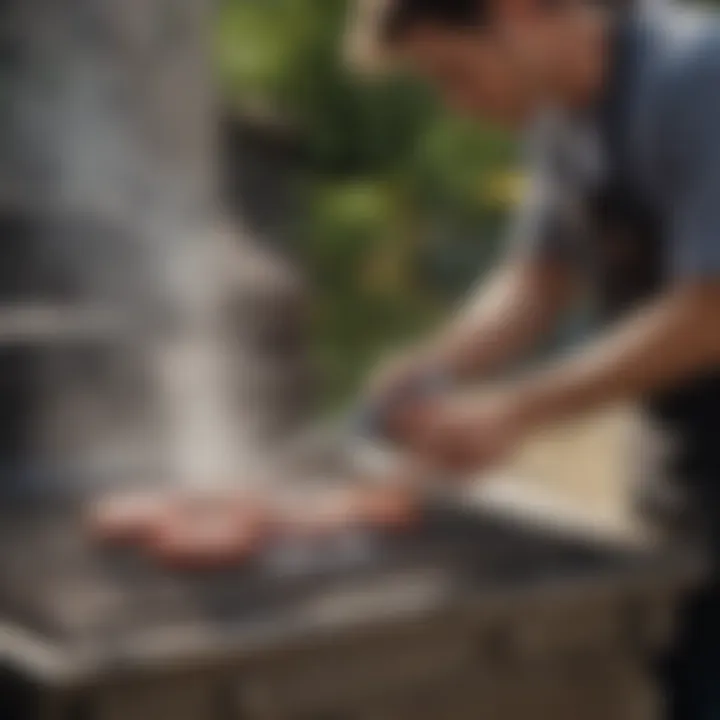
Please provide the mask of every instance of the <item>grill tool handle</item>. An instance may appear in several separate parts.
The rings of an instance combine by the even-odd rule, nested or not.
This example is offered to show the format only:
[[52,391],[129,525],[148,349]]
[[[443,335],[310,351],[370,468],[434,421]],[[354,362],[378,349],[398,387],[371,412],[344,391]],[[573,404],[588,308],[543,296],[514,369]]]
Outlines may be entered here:
[[[405,386],[399,391],[394,393],[380,401],[361,401],[349,414],[349,435],[351,440],[366,448],[367,456],[374,456],[377,461],[375,467],[382,466],[383,456],[387,462],[392,455],[396,459],[401,452],[388,437],[387,426],[387,419],[390,413],[402,403],[416,401],[446,392],[453,387],[452,379],[445,373],[435,370],[420,377],[413,383]],[[417,485],[428,499],[440,499],[447,496],[445,484],[431,472],[424,476],[413,479],[413,485]],[[369,478],[375,475],[372,466],[368,473]],[[377,476],[382,479],[383,475],[381,470]]]
[[[411,385],[379,402],[362,399],[341,414],[306,429],[288,441],[278,454],[289,465],[296,459],[311,456],[319,449],[320,454],[329,447],[342,447],[352,459],[352,475],[361,477],[365,481],[383,481],[392,477],[391,467],[397,466],[403,452],[389,438],[385,426],[389,412],[397,403],[408,402],[443,392],[452,387],[451,379],[445,374],[434,372],[427,374]],[[428,495],[437,496],[443,493],[444,483],[437,477],[427,476],[413,481],[413,485],[417,485]]]
[[435,370],[421,376],[415,381],[405,386],[381,400],[361,400],[359,404],[351,413],[350,419],[352,432],[361,437],[383,441],[387,441],[387,422],[389,414],[400,405],[404,403],[415,401],[448,391],[453,387],[450,377],[444,372]]

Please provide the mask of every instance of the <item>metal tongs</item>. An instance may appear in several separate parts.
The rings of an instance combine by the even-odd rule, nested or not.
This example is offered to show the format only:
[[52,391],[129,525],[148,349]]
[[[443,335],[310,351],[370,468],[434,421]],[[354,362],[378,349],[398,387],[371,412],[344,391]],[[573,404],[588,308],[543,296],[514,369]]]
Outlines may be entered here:
[[[438,373],[430,373],[379,402],[362,399],[343,411],[340,415],[315,425],[294,438],[286,447],[285,458],[301,465],[317,462],[318,466],[328,468],[328,474],[341,475],[349,482],[361,481],[367,483],[390,484],[397,481],[406,458],[402,449],[391,440],[387,427],[387,420],[392,410],[400,404],[417,400],[444,392],[452,386],[448,376]],[[447,484],[429,471],[425,476],[412,478],[412,484],[420,489],[425,496],[438,497],[445,494]]]
[[[445,373],[434,371],[419,377],[415,382],[408,385],[388,397],[381,403],[366,403],[357,408],[352,419],[354,436],[359,439],[357,453],[357,461],[364,464],[369,477],[378,481],[398,481],[389,470],[392,462],[397,468],[405,462],[403,450],[393,443],[387,430],[387,419],[390,412],[400,404],[426,399],[450,390],[453,385],[450,377]],[[410,480],[411,484],[418,489],[427,503],[448,501],[448,484],[445,478],[439,477],[437,471],[429,468],[413,468],[414,473]],[[408,482],[407,477],[401,477],[400,482]]]

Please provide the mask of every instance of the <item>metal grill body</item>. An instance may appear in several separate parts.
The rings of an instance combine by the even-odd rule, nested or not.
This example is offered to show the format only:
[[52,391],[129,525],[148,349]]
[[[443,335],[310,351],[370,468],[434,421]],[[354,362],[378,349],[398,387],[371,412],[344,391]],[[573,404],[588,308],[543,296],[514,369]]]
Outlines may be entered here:
[[529,717],[651,720],[656,717],[658,699],[649,669],[652,660],[671,638],[673,601],[692,579],[689,566],[662,555],[599,543],[505,518],[448,507],[431,511],[424,527],[405,537],[375,535],[373,551],[364,562],[289,576],[274,572],[263,556],[241,569],[191,576],[167,574],[130,553],[91,548],[79,533],[69,510],[15,512],[0,523],[0,615],[5,619],[6,697],[14,699],[12,720],[49,719],[223,720],[237,718],[292,720],[310,718],[481,718],[513,720]]

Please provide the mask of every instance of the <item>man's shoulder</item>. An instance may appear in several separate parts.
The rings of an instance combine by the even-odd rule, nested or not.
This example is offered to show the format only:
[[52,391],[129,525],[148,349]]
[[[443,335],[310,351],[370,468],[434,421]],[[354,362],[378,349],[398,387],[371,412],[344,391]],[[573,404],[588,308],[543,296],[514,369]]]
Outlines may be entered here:
[[[628,19],[629,36],[635,58],[626,72],[632,73],[635,90],[628,117],[634,118],[647,132],[648,137],[675,136],[680,141],[700,121],[703,109],[720,116],[720,13],[711,10],[680,7],[667,4],[640,12]],[[564,173],[574,175],[583,168],[593,168],[598,165],[597,156],[600,149],[598,133],[602,126],[602,116],[598,110],[579,115],[556,108],[539,115],[526,129],[524,140],[525,157],[529,164],[555,168],[560,166]]]
[[650,73],[660,97],[664,96],[675,102],[692,98],[698,92],[720,92],[720,14],[710,9],[678,8],[673,6],[656,12],[644,19],[644,26],[653,40],[649,43]]
[[650,137],[655,139],[650,145],[667,158],[686,157],[691,153],[702,153],[708,145],[714,145],[720,136],[717,127],[720,122],[720,15],[711,10],[673,8],[662,9],[649,23],[649,34],[653,39],[648,44],[645,72],[645,92],[641,93],[638,110]]

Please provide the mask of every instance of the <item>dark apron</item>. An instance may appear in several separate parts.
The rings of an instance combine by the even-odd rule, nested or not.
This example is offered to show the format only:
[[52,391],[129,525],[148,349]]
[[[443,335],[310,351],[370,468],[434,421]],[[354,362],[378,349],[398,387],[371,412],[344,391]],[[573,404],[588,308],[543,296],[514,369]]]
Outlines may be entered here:
[[[642,490],[639,509],[652,514],[653,521],[667,523],[667,531],[702,533],[704,541],[720,551],[720,407],[720,373],[714,372],[688,380],[667,391],[648,398],[643,402],[647,419],[668,441],[667,452],[658,455],[664,465],[647,468],[648,474],[655,473],[657,485],[653,487],[653,477]],[[600,231],[595,255],[599,302],[603,321],[610,323],[622,317],[663,291],[664,281],[662,230],[653,214],[633,193],[632,188],[615,177],[594,199],[595,225]]]
[[[603,181],[590,202],[591,223],[598,229],[594,258],[600,313],[606,323],[620,318],[659,294],[670,285],[662,215],[643,189],[639,159],[632,161],[638,150],[632,119],[633,83],[622,76],[632,64],[633,45],[620,29],[615,40],[615,66],[611,74],[610,88],[601,113],[601,142],[606,165]],[[640,500],[640,507],[668,524],[668,531],[689,529],[699,534],[720,559],[720,396],[720,369],[692,378],[667,391],[648,398],[644,402],[647,418],[672,442],[661,466],[655,469],[658,487],[653,490],[652,481]],[[674,488],[659,487],[670,483]],[[665,499],[673,500],[663,507]]]
[[[720,714],[720,519],[720,371],[693,378],[645,400],[646,417],[664,433],[671,442],[661,468],[650,469],[651,481],[639,499],[639,508],[654,524],[662,526],[668,539],[699,541],[714,567],[706,587],[686,601],[680,611],[678,640],[669,657],[661,662],[660,677],[666,692],[669,719],[676,720],[718,720]],[[631,120],[623,114],[630,111],[630,98],[621,95],[633,91],[616,77],[604,120],[603,146],[608,168],[604,182],[589,204],[598,232],[595,257],[601,315],[610,323],[661,293],[668,285],[664,231],[660,214],[645,197],[631,160],[634,149]],[[623,55],[627,50],[618,37],[618,64],[622,73]]]

